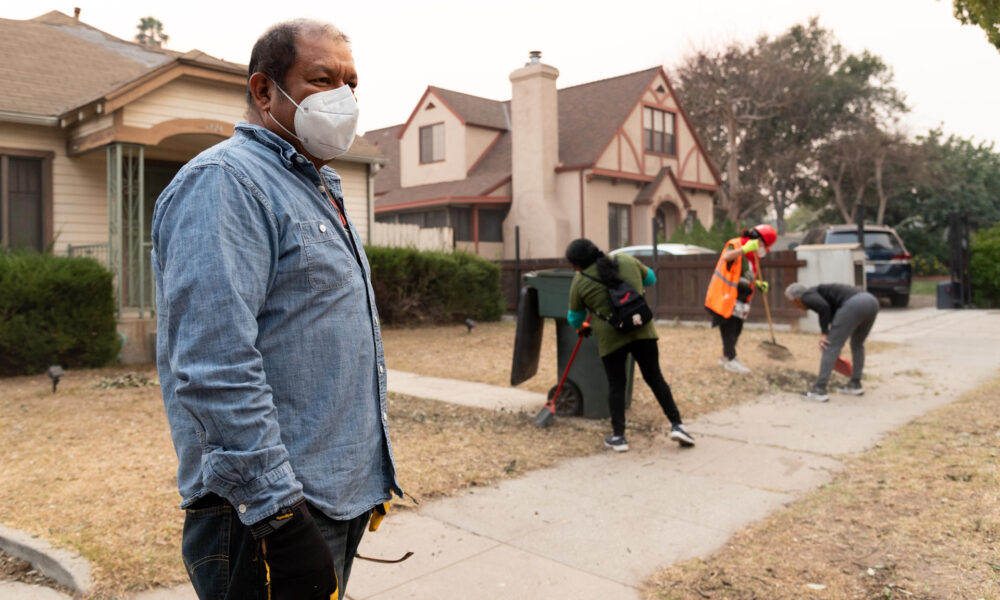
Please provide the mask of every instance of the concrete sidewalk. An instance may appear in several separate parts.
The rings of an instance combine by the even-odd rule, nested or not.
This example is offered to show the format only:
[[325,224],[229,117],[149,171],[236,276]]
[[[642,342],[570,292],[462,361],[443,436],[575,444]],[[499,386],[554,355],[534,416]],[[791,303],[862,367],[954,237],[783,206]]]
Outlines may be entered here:
[[347,593],[353,600],[493,598],[502,596],[556,599],[639,598],[642,582],[659,567],[711,553],[722,547],[732,534],[830,479],[840,466],[839,455],[867,450],[887,432],[997,375],[996,345],[1000,335],[1000,311],[944,311],[919,309],[903,311],[882,310],[871,339],[898,342],[901,346],[868,358],[869,392],[861,397],[833,395],[829,404],[809,403],[792,394],[777,394],[691,421],[687,427],[698,437],[698,447],[682,450],[663,436],[645,444],[637,439],[631,452],[583,457],[485,489],[476,488],[387,519],[379,531],[364,538],[361,554],[392,557],[411,549],[416,555],[398,566],[356,562]]
[[[829,404],[809,403],[792,394],[775,394],[688,422],[699,444],[683,451],[663,435],[649,442],[635,439],[630,452],[583,457],[488,488],[473,488],[451,498],[423,504],[419,510],[391,514],[377,533],[365,536],[360,553],[377,557],[395,557],[410,549],[416,554],[404,563],[389,566],[356,560],[346,597],[354,600],[491,598],[503,596],[555,599],[639,599],[641,583],[658,568],[697,556],[705,556],[722,547],[732,534],[830,479],[844,454],[867,450],[887,432],[997,375],[996,343],[1000,336],[1000,311],[939,311],[933,308],[900,311],[882,310],[871,339],[901,343],[899,347],[870,357],[866,373],[868,392],[862,397],[832,395]],[[545,401],[541,394],[390,372],[391,391],[496,409],[535,411]],[[135,600],[194,600],[190,585],[134,596]],[[0,586],[0,596],[18,600],[36,598]]]

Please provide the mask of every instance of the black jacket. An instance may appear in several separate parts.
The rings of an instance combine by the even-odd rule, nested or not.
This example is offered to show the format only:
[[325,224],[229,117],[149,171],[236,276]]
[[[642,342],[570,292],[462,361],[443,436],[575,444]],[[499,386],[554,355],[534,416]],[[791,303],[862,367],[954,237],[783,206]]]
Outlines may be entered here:
[[862,291],[857,288],[841,284],[821,284],[806,291],[801,298],[806,307],[818,313],[822,333],[827,334],[836,312],[848,299]]

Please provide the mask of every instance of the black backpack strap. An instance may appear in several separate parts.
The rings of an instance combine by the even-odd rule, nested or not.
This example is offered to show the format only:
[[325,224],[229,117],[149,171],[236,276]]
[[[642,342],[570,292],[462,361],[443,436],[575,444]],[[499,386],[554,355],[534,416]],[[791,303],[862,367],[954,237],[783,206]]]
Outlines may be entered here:
[[[607,288],[608,286],[603,280],[596,278],[585,273],[581,270],[579,274],[606,287]],[[601,319],[610,323],[610,317],[603,315],[595,309],[588,306],[587,309],[594,313]]]
[[606,283],[602,280],[594,277],[587,274],[580,270],[579,274],[606,287],[608,287],[607,283]]

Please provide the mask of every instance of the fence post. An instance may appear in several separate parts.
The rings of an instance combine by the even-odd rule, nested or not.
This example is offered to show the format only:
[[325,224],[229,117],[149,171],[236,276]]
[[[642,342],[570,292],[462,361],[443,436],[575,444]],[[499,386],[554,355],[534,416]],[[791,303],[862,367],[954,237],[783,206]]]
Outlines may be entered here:
[[516,298],[518,298],[520,293],[521,283],[520,254],[520,247],[519,224],[515,228],[515,290]]
[[[652,226],[652,257],[654,277],[658,277],[658,223],[656,217],[651,218]],[[659,307],[659,282],[654,283],[654,306],[658,309]]]

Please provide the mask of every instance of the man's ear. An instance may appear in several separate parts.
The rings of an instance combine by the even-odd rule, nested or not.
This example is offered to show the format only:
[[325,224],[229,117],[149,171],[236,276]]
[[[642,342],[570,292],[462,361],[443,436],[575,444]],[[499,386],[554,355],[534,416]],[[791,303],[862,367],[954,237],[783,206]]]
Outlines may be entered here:
[[273,94],[275,91],[271,81],[267,76],[262,73],[258,72],[251,76],[248,83],[254,105],[261,114],[270,111],[270,106],[274,99]]

